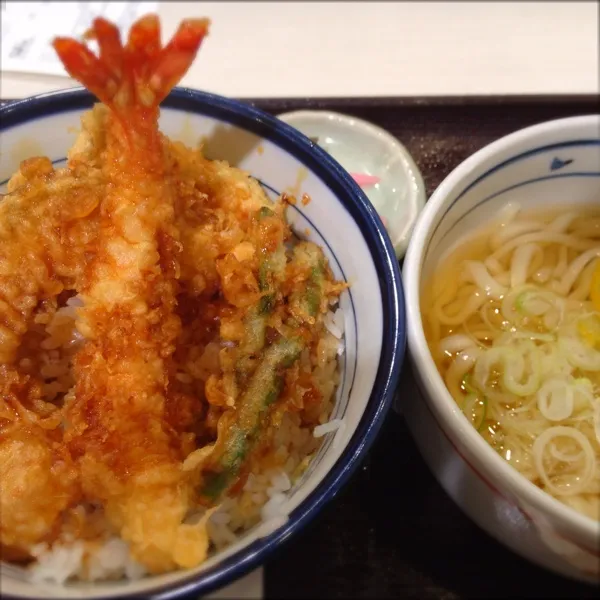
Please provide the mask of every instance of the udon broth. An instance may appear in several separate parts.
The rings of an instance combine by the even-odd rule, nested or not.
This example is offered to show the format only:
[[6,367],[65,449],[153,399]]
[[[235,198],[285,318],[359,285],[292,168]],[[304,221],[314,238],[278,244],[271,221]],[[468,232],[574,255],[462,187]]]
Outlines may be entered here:
[[600,210],[579,207],[558,211],[541,210],[525,213],[515,206],[508,206],[494,222],[460,242],[438,263],[423,291],[421,308],[430,351],[451,395],[483,438],[525,477],[560,501],[592,519],[600,519],[600,260]]

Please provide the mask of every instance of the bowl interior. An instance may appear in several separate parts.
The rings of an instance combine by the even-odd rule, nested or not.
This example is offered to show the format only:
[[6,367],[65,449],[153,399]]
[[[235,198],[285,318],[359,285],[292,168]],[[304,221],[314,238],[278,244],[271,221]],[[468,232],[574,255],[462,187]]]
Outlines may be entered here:
[[589,203],[599,203],[600,141],[588,130],[588,136],[580,138],[576,131],[570,136],[566,131],[564,141],[549,143],[532,141],[530,148],[523,151],[515,150],[507,152],[508,156],[494,156],[472,169],[469,177],[457,184],[440,205],[428,233],[424,249],[424,258],[422,280],[426,280],[432,269],[461,240],[484,225],[490,223],[499,212],[509,204],[519,205],[525,210],[561,208]]
[[[196,569],[130,582],[70,585],[67,589],[31,584],[21,570],[3,564],[1,573],[3,593],[28,597],[122,597],[127,594],[166,593],[177,583],[180,594],[192,590],[205,592],[255,566],[266,552],[286,538],[335,492],[354,467],[355,461],[372,439],[390,402],[404,348],[404,330],[399,273],[391,245],[373,208],[345,172],[323,152],[289,127],[250,108],[212,95],[176,90],[164,103],[160,121],[161,132],[192,147],[202,143],[207,157],[223,159],[245,170],[260,183],[273,200],[281,193],[308,194],[312,200],[306,207],[301,202],[288,208],[289,221],[298,236],[313,241],[322,247],[336,277],[351,284],[340,300],[345,326],[345,351],[340,358],[342,377],[332,418],[343,418],[344,426],[334,434],[329,434],[306,472],[290,492],[286,508],[291,513],[289,521],[274,533],[256,527],[237,542]],[[23,158],[44,154],[60,166],[76,138],[80,117],[92,104],[92,97],[78,90],[31,100],[4,116],[1,131],[0,181],[3,187]]]

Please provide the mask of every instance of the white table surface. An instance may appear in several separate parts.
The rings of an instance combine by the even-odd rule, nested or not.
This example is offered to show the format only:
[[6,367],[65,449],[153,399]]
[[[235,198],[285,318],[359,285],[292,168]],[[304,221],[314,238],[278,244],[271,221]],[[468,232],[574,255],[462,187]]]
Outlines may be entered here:
[[[166,34],[172,33],[179,20],[188,16],[208,16],[213,20],[212,33],[182,84],[234,97],[385,96],[599,93],[598,22],[598,3],[592,2],[489,2],[163,2],[158,6]],[[3,72],[0,81],[0,94],[4,97],[20,97],[66,87],[70,83],[68,78],[7,73]]]

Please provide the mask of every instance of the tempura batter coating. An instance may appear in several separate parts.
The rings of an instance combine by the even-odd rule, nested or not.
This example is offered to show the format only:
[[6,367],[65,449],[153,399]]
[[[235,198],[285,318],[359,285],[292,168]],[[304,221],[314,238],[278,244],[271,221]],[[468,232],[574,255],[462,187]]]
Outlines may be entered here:
[[47,320],[56,310],[58,295],[77,288],[84,275],[87,254],[94,252],[97,235],[97,213],[103,189],[103,178],[97,170],[55,169],[47,158],[33,158],[23,162],[20,169],[8,184],[8,193],[0,203],[0,391],[0,524],[0,543],[9,552],[22,551],[52,535],[61,512],[78,497],[74,469],[58,430],[61,420],[55,406],[44,401],[42,385],[35,364],[19,355],[23,337],[35,321]]

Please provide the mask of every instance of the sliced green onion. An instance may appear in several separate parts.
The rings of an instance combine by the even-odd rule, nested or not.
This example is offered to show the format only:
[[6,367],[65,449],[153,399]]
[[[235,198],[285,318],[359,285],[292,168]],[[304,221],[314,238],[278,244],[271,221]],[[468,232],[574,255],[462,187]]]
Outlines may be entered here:
[[469,394],[465,399],[462,409],[464,414],[465,414],[475,428],[479,431],[482,429],[487,413],[487,397],[480,398],[475,394]]
[[472,374],[469,370],[464,376],[462,382],[462,386],[465,391],[469,394],[474,394],[475,392],[475,388],[472,383]]
[[517,296],[515,300],[515,307],[518,312],[522,314],[523,314],[524,310],[524,303],[529,293],[528,291],[524,291]]

